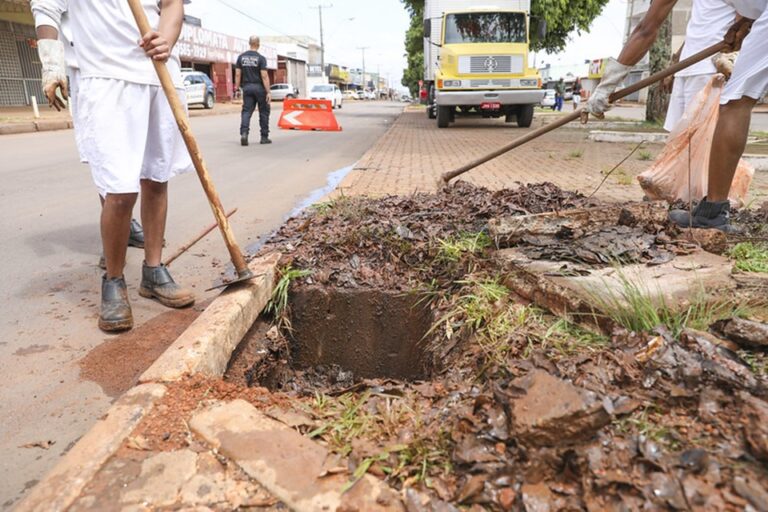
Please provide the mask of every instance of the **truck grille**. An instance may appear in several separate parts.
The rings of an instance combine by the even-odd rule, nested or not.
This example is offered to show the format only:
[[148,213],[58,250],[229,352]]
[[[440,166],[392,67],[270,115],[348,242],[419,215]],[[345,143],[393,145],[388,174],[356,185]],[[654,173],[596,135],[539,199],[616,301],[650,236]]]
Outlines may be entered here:
[[492,74],[523,73],[523,55],[475,55],[473,56],[459,56],[459,74]]

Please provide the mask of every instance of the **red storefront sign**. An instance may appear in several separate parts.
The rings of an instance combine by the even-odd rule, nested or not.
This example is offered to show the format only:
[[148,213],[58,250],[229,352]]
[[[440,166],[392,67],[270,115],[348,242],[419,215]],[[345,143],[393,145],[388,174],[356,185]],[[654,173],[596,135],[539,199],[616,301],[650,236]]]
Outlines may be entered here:
[[[184,23],[177,45],[182,60],[197,62],[214,63],[235,63],[238,56],[249,49],[248,41],[243,39],[216,32]],[[267,68],[272,69],[277,69],[277,51],[270,46],[262,44],[259,51],[267,60]]]

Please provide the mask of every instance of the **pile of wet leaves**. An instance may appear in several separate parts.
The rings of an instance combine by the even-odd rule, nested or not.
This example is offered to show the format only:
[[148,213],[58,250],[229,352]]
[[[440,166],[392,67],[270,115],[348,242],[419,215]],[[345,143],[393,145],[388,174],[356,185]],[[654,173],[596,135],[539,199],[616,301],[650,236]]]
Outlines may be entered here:
[[375,199],[340,196],[326,203],[317,204],[299,216],[289,219],[267,242],[260,252],[281,251],[295,268],[316,269],[308,282],[351,288],[361,286],[385,287],[400,289],[415,281],[424,282],[442,278],[453,271],[451,249],[460,253],[463,245],[470,244],[472,237],[476,237],[485,249],[490,246],[488,237],[480,235],[486,231],[489,218],[513,215],[523,215],[597,206],[602,203],[577,193],[563,190],[550,183],[523,185],[518,188],[493,191],[460,181],[438,194],[417,194],[410,196],[391,196]]
[[[608,336],[586,331],[520,300],[503,284],[486,228],[488,218],[596,206],[594,201],[544,183],[496,193],[462,183],[441,194],[375,199],[339,198],[289,221],[264,247],[284,253],[286,265],[312,272],[292,283],[292,288],[321,285],[343,288],[369,287],[420,294],[436,321],[423,341],[440,364],[425,381],[406,382],[390,379],[362,379],[339,367],[292,368],[290,327],[272,336],[277,370],[253,369],[249,385],[278,385],[292,397],[291,405],[305,420],[299,430],[349,460],[350,485],[369,472],[401,491],[408,511],[497,510],[533,511],[566,510],[768,510],[768,347],[760,341],[766,332],[766,320],[720,319],[707,333],[684,328],[672,335],[666,328],[640,333],[617,329]],[[666,234],[640,226],[609,226],[610,238],[563,240],[563,246],[579,252],[580,261],[598,262],[607,249],[641,260],[655,258],[652,249]],[[551,250],[528,239],[521,244],[531,250]]]

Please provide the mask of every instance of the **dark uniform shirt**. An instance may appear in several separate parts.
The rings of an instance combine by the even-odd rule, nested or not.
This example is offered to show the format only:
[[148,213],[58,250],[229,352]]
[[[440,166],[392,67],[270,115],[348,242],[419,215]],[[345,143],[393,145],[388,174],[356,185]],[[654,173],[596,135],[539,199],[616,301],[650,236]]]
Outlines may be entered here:
[[266,58],[257,52],[250,49],[239,56],[236,63],[236,68],[241,70],[243,85],[254,84],[264,86],[261,75],[261,71],[267,69],[267,63]]

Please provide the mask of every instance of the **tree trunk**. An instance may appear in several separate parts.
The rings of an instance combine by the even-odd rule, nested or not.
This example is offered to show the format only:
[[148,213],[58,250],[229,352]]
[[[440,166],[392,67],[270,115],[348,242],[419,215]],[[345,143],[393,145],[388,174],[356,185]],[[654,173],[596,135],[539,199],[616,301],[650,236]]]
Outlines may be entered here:
[[[671,19],[672,15],[671,13],[659,29],[659,34],[650,51],[650,73],[653,74],[669,66],[671,59],[671,38],[672,34],[671,25]],[[669,99],[670,95],[662,89],[661,82],[652,86],[649,90],[646,108],[646,121],[663,124],[669,103]]]

